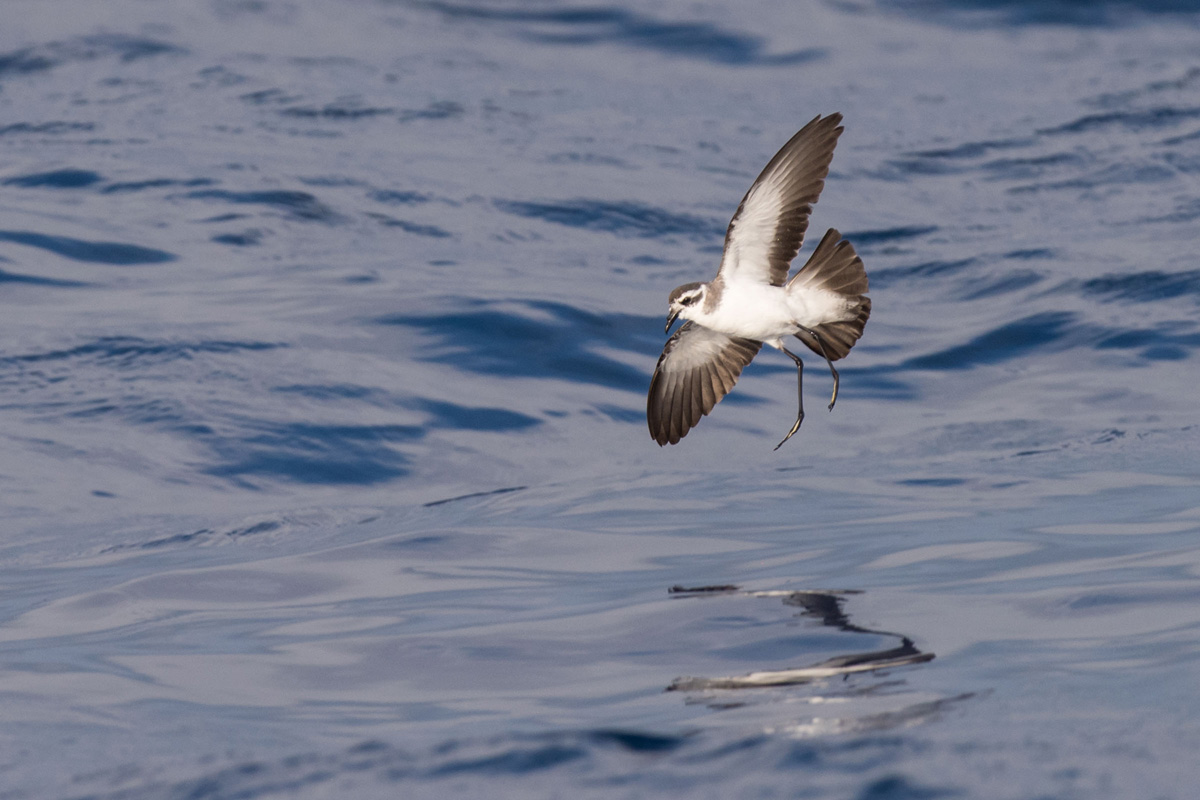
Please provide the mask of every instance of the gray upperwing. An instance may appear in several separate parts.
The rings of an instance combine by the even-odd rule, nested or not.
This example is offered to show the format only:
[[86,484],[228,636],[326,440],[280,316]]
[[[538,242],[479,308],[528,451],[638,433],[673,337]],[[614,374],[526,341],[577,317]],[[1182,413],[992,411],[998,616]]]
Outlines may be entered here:
[[678,443],[734,386],[744,367],[752,361],[762,346],[760,342],[728,336],[688,321],[666,343],[655,370],[649,389],[647,404],[647,420],[651,436],[660,445]]
[[795,134],[770,161],[745,195],[727,229],[724,253],[717,279],[726,281],[747,280],[778,286],[784,286],[791,264],[803,241],[812,208],[822,191],[838,138],[843,131],[840,113],[821,118],[817,117]]

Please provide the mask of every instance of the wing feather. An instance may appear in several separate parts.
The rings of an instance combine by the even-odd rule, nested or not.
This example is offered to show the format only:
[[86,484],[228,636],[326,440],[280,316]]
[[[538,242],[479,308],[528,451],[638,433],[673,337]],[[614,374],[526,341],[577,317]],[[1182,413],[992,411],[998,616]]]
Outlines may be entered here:
[[751,362],[762,346],[760,342],[730,336],[687,322],[667,341],[652,378],[647,401],[647,421],[652,438],[661,445],[677,443],[710,412],[733,387],[745,366]]
[[838,138],[843,131],[840,113],[822,118],[818,116],[796,133],[769,162],[745,195],[727,229],[724,252],[717,280],[726,282],[747,280],[781,286],[785,283],[791,264],[803,241],[812,208],[820,196]]

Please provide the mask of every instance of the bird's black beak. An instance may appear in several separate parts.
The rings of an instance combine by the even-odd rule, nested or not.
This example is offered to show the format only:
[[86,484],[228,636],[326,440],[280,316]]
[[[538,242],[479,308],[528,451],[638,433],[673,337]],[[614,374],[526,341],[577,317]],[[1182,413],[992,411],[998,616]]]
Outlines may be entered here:
[[672,325],[680,314],[681,309],[675,309],[669,313],[666,324],[665,328],[664,333],[668,333]]

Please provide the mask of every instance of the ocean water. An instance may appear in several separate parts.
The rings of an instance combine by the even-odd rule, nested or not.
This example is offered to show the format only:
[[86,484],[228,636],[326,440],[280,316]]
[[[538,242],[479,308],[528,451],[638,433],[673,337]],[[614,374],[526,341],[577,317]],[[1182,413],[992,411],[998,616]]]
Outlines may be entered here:
[[[1200,372],[1200,260],[1200,12],[1181,0],[828,0],[808,3],[220,0],[186,3],[7,0],[0,16],[0,798],[668,797],[855,798],[1192,798],[1200,778]],[[794,418],[794,367],[764,351],[725,402],[678,446],[660,449],[648,438],[643,408],[672,286],[714,275],[728,218],[763,163],[808,119],[837,110],[847,126],[809,232],[838,227],[865,258],[875,310],[863,338],[843,365],[838,408],[818,413],[830,379],[809,359],[809,415],[797,437],[771,452]]]

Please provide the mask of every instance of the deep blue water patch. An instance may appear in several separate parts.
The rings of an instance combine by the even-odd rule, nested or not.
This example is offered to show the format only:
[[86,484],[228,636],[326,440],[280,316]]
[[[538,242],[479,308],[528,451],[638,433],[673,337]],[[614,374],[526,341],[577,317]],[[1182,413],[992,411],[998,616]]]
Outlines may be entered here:
[[293,106],[282,109],[279,113],[284,116],[290,117],[336,121],[352,121],[394,114],[394,109],[365,106],[358,100],[351,100],[347,99],[320,106]]
[[244,420],[240,431],[230,436],[212,434],[195,437],[216,455],[217,463],[202,467],[202,471],[211,475],[234,479],[243,487],[254,488],[251,478],[264,478],[304,484],[345,485],[369,485],[381,483],[407,474],[410,457],[395,449],[394,444],[418,440],[427,433],[422,427],[396,424],[364,425],[306,422],[273,422],[257,420]]
[[1044,277],[1039,273],[1029,270],[1019,270],[1000,275],[994,276],[968,282],[958,296],[965,300],[972,300],[990,297],[994,297],[1030,287],[1042,281]]
[[50,287],[70,288],[87,286],[86,283],[71,280],[48,278],[39,276],[8,272],[0,269],[0,284],[8,283],[13,284],[23,284]]
[[842,379],[839,396],[848,397],[860,397],[896,401],[913,401],[921,397],[921,393],[911,384],[897,377],[897,368],[891,365],[882,365],[875,367],[850,367],[839,369]]
[[964,479],[960,478],[916,478],[912,479],[903,479],[895,482],[900,485],[942,487],[949,487],[962,485],[968,482]]
[[1184,296],[1194,296],[1200,299],[1200,270],[1192,270],[1170,273],[1154,270],[1128,274],[1109,274],[1085,281],[1081,284],[1082,293],[1110,301],[1152,302]]
[[962,790],[921,786],[911,782],[902,775],[896,775],[878,779],[867,785],[857,796],[857,800],[937,800],[941,798],[961,797],[965,794]]
[[10,135],[33,134],[52,136],[75,132],[86,132],[94,130],[97,126],[93,123],[55,120],[42,122],[23,122],[0,126],[0,136]]
[[622,237],[655,238],[681,235],[698,241],[709,242],[723,236],[727,226],[713,220],[686,214],[680,214],[634,202],[615,202],[580,199],[554,203],[496,200],[495,205],[500,210],[513,215],[541,220],[580,229],[612,233]]
[[338,219],[338,215],[311,194],[306,192],[291,190],[236,191],[209,189],[190,192],[185,196],[194,199],[212,200],[236,204],[263,205],[274,208],[295,219],[331,223]]
[[461,104],[453,101],[436,101],[422,108],[412,109],[404,109],[397,114],[397,120],[402,123],[410,122],[418,120],[445,120],[461,116],[465,110]]
[[648,377],[637,369],[592,351],[594,345],[647,354],[662,348],[650,335],[655,328],[662,329],[659,318],[624,314],[596,314],[552,301],[525,301],[526,313],[504,310],[487,301],[470,301],[464,304],[470,310],[430,315],[391,315],[377,319],[376,323],[417,328],[434,340],[414,357],[488,375],[549,378],[582,382],[641,392]]
[[0,241],[6,241],[50,251],[62,257],[81,262],[121,265],[153,264],[173,261],[178,257],[169,252],[127,243],[82,240],[63,236],[56,236],[26,231],[16,231],[0,230]]
[[619,748],[634,753],[664,753],[674,751],[681,747],[687,742],[689,737],[659,734],[633,730],[598,730],[588,734],[588,738],[593,742],[602,745],[614,745]]
[[979,365],[999,363],[1016,358],[1060,341],[1071,332],[1076,315],[1069,312],[1043,312],[1009,323],[976,337],[967,343],[930,354],[913,358],[905,361],[902,367],[912,369],[947,370],[969,369]]
[[784,66],[805,63],[823,58],[827,54],[825,48],[811,48],[777,54],[766,53],[762,37],[723,29],[712,23],[663,21],[619,6],[600,6],[540,9],[512,5],[507,7],[441,2],[434,0],[412,4],[440,12],[449,19],[505,23],[521,38],[546,44],[571,46],[612,44],[653,51],[664,55],[691,58],[726,65]]
[[1173,350],[1177,348],[1190,351],[1200,346],[1200,334],[1190,325],[1191,330],[1185,332],[1178,323],[1163,323],[1153,328],[1109,330],[1098,340],[1095,346],[1099,349],[1169,348]]
[[1194,16],[1197,8],[1193,0],[876,0],[880,6],[909,12],[923,20],[933,20],[972,27],[981,25],[1010,26],[1053,25],[1070,25],[1087,27],[1132,25],[1137,23],[1142,17],[1156,15]]
[[937,226],[903,226],[894,228],[858,231],[843,233],[844,238],[850,240],[857,248],[862,249],[903,240],[917,238],[937,231]]
[[424,398],[399,397],[380,388],[351,384],[294,384],[275,387],[270,391],[291,394],[334,407],[343,406],[347,401],[363,403],[378,408],[406,408],[423,412],[431,417],[427,425],[431,429],[453,429],[500,432],[523,430],[542,424],[538,418],[499,407],[474,406]]
[[126,193],[136,192],[150,189],[174,187],[176,186],[191,187],[211,185],[215,181],[205,178],[199,178],[183,180],[179,179],[157,178],[137,181],[114,182],[104,187],[100,190],[103,194]]
[[252,105],[267,105],[294,102],[301,98],[297,96],[288,94],[281,89],[273,88],[243,94],[239,96],[239,99]]
[[1046,173],[1057,169],[1066,168],[1077,170],[1085,166],[1089,160],[1087,156],[1077,153],[1055,153],[1045,155],[1020,158],[1003,158],[991,160],[981,165],[981,169],[987,171],[989,180],[1029,180],[1043,177]]
[[408,205],[428,203],[432,199],[427,195],[417,191],[383,190],[375,190],[370,193],[370,197],[377,202],[394,205]]
[[71,348],[16,355],[0,356],[0,366],[7,364],[30,364],[88,359],[104,365],[120,368],[140,368],[150,363],[162,363],[190,359],[199,353],[226,353],[268,350],[287,346],[279,343],[244,341],[203,340],[193,342],[183,341],[158,341],[135,337],[121,336],[117,337],[102,337]]
[[1129,132],[1135,132],[1173,127],[1181,122],[1200,118],[1200,107],[1179,108],[1170,106],[1149,109],[1113,111],[1086,115],[1064,124],[1039,130],[1038,133],[1043,135],[1074,134],[1116,128]]
[[211,241],[221,244],[242,247],[257,245],[261,242],[263,236],[262,231],[255,229],[249,229],[239,233],[231,233],[216,235],[212,237]]
[[8,185],[29,188],[41,187],[50,188],[81,188],[89,186],[102,180],[101,176],[93,171],[78,169],[68,168],[13,177],[4,180],[2,185]]
[[271,388],[273,392],[296,394],[311,400],[330,402],[340,402],[344,400],[366,400],[378,404],[396,404],[391,395],[379,389],[373,387],[351,384],[290,384]]
[[407,233],[430,238],[452,238],[453,234],[435,225],[417,223],[377,213],[372,213],[368,215],[385,226],[397,228]]
[[936,276],[944,276],[956,274],[977,263],[977,259],[972,258],[952,261],[930,261],[908,266],[879,269],[870,272],[869,277],[872,289],[884,288],[903,281],[915,278],[925,279]]
[[541,420],[527,415],[501,408],[466,406],[448,402],[422,399],[414,402],[415,406],[433,416],[432,427],[439,428],[480,431],[505,431],[522,430],[541,424]]
[[930,159],[972,159],[984,156],[993,151],[1028,146],[1034,140],[1026,139],[1007,139],[1005,140],[991,140],[975,142],[966,142],[950,147],[925,150],[910,153],[910,157]]
[[505,752],[479,757],[470,757],[448,761],[433,769],[428,776],[432,778],[447,777],[464,773],[471,774],[491,774],[511,776],[518,776],[533,772],[543,771],[586,758],[587,752],[583,747],[547,742],[547,743],[514,747]]
[[1188,350],[1178,346],[1170,345],[1154,345],[1147,348],[1140,354],[1142,358],[1152,361],[1181,361],[1186,359],[1191,355]]
[[116,34],[96,34],[68,40],[26,47],[0,55],[0,76],[26,74],[49,70],[66,63],[96,60],[108,57],[113,57],[125,62],[159,55],[184,52],[180,47],[164,42],[148,38]]
[[1177,178],[1177,172],[1168,166],[1151,162],[1119,163],[1107,166],[1086,175],[1061,180],[1041,182],[1011,187],[1007,190],[1014,194],[1038,192],[1048,190],[1075,190],[1086,191],[1105,186],[1127,187],[1138,184],[1171,182]]
[[1028,248],[1008,252],[1003,255],[1007,259],[1020,260],[1049,259],[1055,257],[1055,251],[1045,248]]

